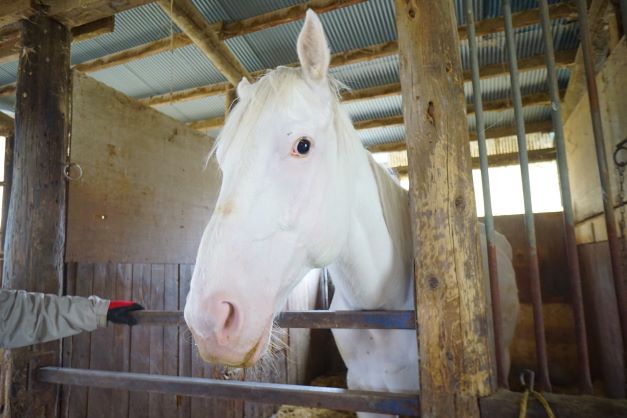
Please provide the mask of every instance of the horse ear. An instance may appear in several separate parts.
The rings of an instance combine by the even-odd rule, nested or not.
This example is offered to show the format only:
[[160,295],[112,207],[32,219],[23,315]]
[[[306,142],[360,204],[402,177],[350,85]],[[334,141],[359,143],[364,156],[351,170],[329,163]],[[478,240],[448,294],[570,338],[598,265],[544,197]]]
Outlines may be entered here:
[[238,98],[239,97],[241,101],[242,100],[246,98],[250,95],[251,84],[246,77],[243,77],[241,81],[238,84],[237,88],[236,89]]
[[306,78],[311,81],[320,82],[326,78],[329,66],[330,58],[330,53],[328,45],[320,19],[313,10],[308,10],[306,16],[304,25],[298,37],[297,48],[298,55],[302,70]]

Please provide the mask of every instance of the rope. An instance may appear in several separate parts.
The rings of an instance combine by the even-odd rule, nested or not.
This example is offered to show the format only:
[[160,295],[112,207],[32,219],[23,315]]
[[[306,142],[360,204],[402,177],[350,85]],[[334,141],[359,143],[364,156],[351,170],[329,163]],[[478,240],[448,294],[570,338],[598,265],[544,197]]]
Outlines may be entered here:
[[[535,373],[530,370],[523,370],[520,375],[521,383],[526,389],[520,401],[519,408],[519,418],[526,418],[527,414],[529,397],[530,394],[542,405],[548,417],[549,418],[556,418],[556,417],[549,404],[545,397],[539,392],[534,389],[534,383]],[[529,376],[529,383],[526,382],[525,375]]]
[[520,409],[519,418],[526,418],[527,414],[529,396],[530,392],[535,398],[543,407],[548,417],[549,418],[556,418],[556,417],[549,404],[545,397],[539,392],[532,390],[527,389],[523,394],[520,403]]

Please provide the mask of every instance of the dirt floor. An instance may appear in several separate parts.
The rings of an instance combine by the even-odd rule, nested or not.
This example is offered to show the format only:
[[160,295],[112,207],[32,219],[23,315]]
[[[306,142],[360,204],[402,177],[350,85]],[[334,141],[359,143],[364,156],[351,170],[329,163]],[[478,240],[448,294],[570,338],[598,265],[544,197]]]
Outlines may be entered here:
[[[336,411],[332,410],[311,408],[283,405],[272,418],[356,418],[356,414],[352,412]],[[345,375],[331,375],[327,376],[322,376],[315,379],[311,382],[311,386],[322,386],[329,387],[346,388],[346,382]]]

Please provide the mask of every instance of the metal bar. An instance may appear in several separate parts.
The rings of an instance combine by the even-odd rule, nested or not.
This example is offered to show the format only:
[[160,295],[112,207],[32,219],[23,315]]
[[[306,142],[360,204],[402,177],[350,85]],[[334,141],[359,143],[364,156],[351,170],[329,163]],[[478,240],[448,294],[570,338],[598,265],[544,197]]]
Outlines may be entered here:
[[623,35],[627,35],[627,0],[620,0],[620,9],[622,24],[623,31]]
[[475,30],[474,13],[472,0],[463,0],[463,6],[465,13],[470,56],[473,97],[481,174],[484,205],[484,219],[486,238],[488,265],[494,334],[495,351],[497,374],[497,382],[499,387],[508,388],[508,371],[504,366],[505,352],[506,348],[503,339],[503,326],[496,253],[494,223],[491,202],[488,162],[488,156],[485,133],[485,126],[483,114],[483,106],[480,81],[478,52]]
[[563,129],[563,123],[560,108],[560,97],[556,69],[554,45],[547,0],[540,0],[539,6],[544,45],[547,70],[547,82],[551,100],[551,110],[557,155],[557,161],[563,210],[563,217],[565,236],[565,246],[569,273],[572,303],[575,327],[579,368],[579,379],[580,389],[585,393],[592,393],[593,389],[591,380],[588,350],[579,261],[575,236],[574,216]]
[[38,379],[43,382],[84,387],[92,387],[211,398],[222,398],[274,404],[284,404],[343,410],[368,412],[397,415],[419,416],[419,394],[401,394],[382,392],[348,390],[344,389],[255,382],[231,381],[186,377],[157,375],[52,367],[45,367],[38,370]]
[[[277,315],[274,322],[279,326],[285,328],[301,328],[324,329],[335,328],[358,329],[400,329],[415,330],[415,311],[329,311],[319,310],[321,311],[282,312]],[[185,325],[182,311],[138,311],[131,314],[138,320],[138,324],[165,325]]]
[[533,308],[536,351],[540,384],[544,390],[551,391],[549,376],[543,315],[539,268],[534,220],[531,198],[528,156],[518,69],[510,0],[502,0],[508,60],[515,114],[517,136],[525,212],[524,216],[528,248],[528,255],[530,266],[530,286]]
[[329,289],[329,277],[328,268],[325,267],[321,269],[320,280],[320,285],[321,307],[324,310],[328,310],[330,306]]
[[617,237],[615,213],[612,200],[614,196],[610,181],[602,123],[597,85],[593,59],[586,4],[586,0],[577,0],[580,26],[581,48],[583,55],[593,132],[601,187],[608,241],[609,245],[612,271],[619,313],[622,336],[624,345],[627,345],[627,293],[623,282],[624,278],[621,263],[621,252]]

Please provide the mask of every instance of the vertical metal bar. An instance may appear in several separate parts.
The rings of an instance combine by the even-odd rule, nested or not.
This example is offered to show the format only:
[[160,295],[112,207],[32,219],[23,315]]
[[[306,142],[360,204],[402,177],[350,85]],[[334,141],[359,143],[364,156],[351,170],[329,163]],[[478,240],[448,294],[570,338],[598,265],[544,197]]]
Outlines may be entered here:
[[495,235],[491,201],[487,151],[481,92],[479,68],[478,51],[475,28],[473,5],[472,0],[463,0],[463,6],[465,13],[468,38],[473,90],[473,100],[474,104],[481,174],[484,205],[484,217],[487,247],[488,265],[493,318],[496,363],[497,369],[497,382],[499,387],[508,388],[508,371],[505,367],[504,362],[506,350],[503,339],[503,327],[495,244]]
[[593,132],[601,187],[608,241],[609,245],[612,270],[619,313],[623,343],[627,345],[627,293],[623,282],[624,278],[621,263],[621,252],[617,237],[616,224],[616,219],[612,200],[614,196],[609,176],[604,136],[603,132],[595,69],[592,57],[592,51],[589,29],[586,0],[577,0],[577,6],[580,26],[581,46],[583,54]]
[[534,219],[531,200],[527,147],[518,69],[510,0],[502,0],[508,60],[515,114],[519,154],[525,212],[524,218],[528,245],[528,255],[530,266],[530,287],[533,307],[536,354],[538,364],[540,384],[544,390],[551,391],[549,376],[544,325],[542,307],[542,301]]
[[574,218],[563,130],[563,123],[561,115],[559,90],[557,78],[552,31],[547,0],[540,0],[539,5],[547,71],[547,82],[551,100],[551,110],[557,155],[557,161],[563,210],[563,216],[565,236],[565,244],[570,282],[572,305],[574,316],[579,368],[579,381],[581,390],[586,393],[592,393],[592,385],[589,365],[589,361],[580,272],[578,255],[575,237]]
[[323,310],[328,310],[330,305],[329,296],[329,279],[328,270],[325,266],[321,271],[320,278],[320,292],[322,301],[321,302],[321,306]]
[[627,35],[627,0],[620,0],[620,9],[622,24],[623,31],[623,35]]

